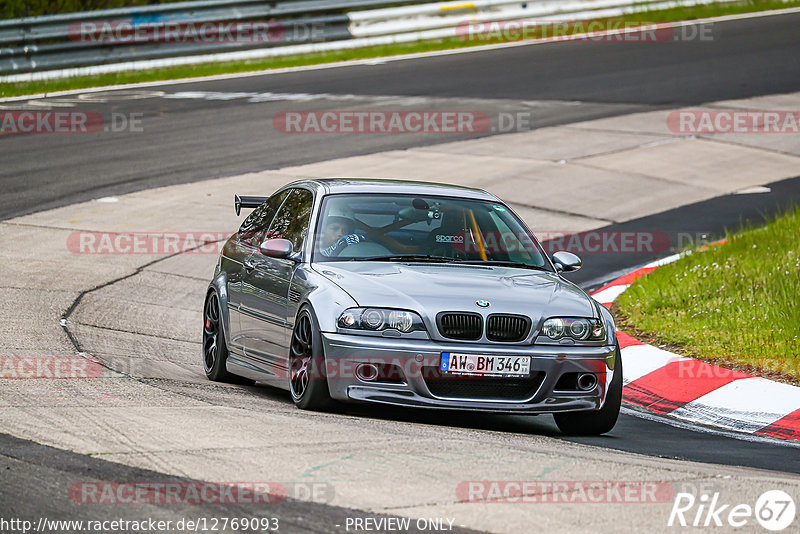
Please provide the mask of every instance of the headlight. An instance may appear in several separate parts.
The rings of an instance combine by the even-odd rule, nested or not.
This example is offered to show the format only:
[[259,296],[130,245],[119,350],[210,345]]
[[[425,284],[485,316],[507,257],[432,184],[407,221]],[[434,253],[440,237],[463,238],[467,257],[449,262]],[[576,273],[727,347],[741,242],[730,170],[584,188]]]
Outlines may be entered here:
[[411,311],[376,308],[352,308],[343,312],[339,318],[337,323],[340,328],[347,329],[378,331],[389,329],[394,329],[404,333],[409,333],[415,331],[425,331],[425,327],[419,315]]
[[565,320],[557,318],[552,318],[545,321],[542,330],[542,334],[552,339],[556,340],[562,338],[566,330],[565,325]]
[[549,318],[544,322],[541,334],[553,340],[557,340],[567,337],[577,341],[601,341],[605,340],[605,330],[602,323],[599,319],[573,318]]

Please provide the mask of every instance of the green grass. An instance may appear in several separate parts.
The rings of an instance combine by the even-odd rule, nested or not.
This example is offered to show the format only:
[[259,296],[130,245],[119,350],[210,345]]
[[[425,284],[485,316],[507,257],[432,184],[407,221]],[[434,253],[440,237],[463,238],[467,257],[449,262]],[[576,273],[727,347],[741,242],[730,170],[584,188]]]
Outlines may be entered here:
[[800,208],[774,219],[764,226],[729,235],[726,243],[703,250],[695,250],[676,262],[659,268],[635,282],[619,299],[616,311],[621,320],[621,329],[628,327],[651,334],[656,341],[678,347],[678,351],[732,368],[795,382],[800,378]]
[[[30,82],[0,84],[0,97],[8,97],[111,85],[206,76],[230,73],[251,72],[279,68],[292,67],[421,52],[468,47],[496,42],[500,40],[474,41],[452,38],[450,39],[358,48],[351,50],[263,59],[248,61],[211,63],[140,71],[131,71],[99,75]],[[679,7],[661,10],[643,10],[619,17],[613,17],[604,20],[616,20],[667,22],[698,19],[724,15],[786,8],[800,6],[800,0],[748,0],[743,2],[710,4],[705,6]]]

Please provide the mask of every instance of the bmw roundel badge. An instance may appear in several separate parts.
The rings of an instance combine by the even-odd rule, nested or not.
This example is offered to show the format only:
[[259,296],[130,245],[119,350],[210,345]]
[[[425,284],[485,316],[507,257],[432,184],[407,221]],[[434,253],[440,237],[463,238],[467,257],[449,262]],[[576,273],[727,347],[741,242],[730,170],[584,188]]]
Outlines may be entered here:
[[490,304],[488,301],[484,300],[477,300],[476,303],[479,306],[485,308],[490,306]]

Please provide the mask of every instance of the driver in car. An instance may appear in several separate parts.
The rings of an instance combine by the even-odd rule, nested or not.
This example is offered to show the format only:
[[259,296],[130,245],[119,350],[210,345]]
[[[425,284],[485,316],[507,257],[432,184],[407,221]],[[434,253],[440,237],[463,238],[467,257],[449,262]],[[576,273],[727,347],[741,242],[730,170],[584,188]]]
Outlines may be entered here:
[[329,257],[338,256],[341,251],[348,246],[365,240],[365,236],[354,233],[355,225],[353,218],[342,212],[332,211],[326,218],[321,239],[321,253]]

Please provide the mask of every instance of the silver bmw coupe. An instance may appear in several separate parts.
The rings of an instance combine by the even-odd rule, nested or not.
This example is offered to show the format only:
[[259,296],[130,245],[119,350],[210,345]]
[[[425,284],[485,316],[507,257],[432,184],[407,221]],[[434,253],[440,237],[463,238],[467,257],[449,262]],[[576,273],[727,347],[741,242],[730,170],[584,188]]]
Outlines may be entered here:
[[608,311],[562,275],[581,267],[578,257],[563,251],[549,257],[526,225],[505,203],[486,191],[434,183],[354,179],[321,179],[292,182],[268,197],[235,196],[235,209],[255,208],[225,244],[204,301],[203,364],[208,378],[215,381],[257,381],[289,390],[294,403],[301,409],[329,410],[344,402],[533,415],[551,413],[563,433],[586,435],[606,433],[616,424],[622,396],[622,365],[613,319]]

